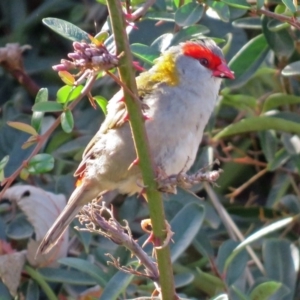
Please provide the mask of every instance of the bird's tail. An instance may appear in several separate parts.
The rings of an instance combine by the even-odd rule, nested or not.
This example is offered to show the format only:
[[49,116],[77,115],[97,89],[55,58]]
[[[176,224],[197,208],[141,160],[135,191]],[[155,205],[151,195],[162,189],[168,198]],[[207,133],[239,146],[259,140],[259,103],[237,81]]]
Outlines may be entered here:
[[47,233],[40,244],[36,254],[37,255],[40,253],[45,254],[49,252],[57,243],[69,225],[84,205],[92,200],[97,197],[99,193],[99,189],[95,188],[91,183],[83,182],[80,186],[76,187],[76,188],[71,195],[66,206],[61,213]]

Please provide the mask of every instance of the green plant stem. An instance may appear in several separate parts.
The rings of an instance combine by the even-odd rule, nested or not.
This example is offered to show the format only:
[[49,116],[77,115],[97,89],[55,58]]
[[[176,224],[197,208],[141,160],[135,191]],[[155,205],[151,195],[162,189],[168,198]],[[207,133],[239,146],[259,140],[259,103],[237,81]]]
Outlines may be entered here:
[[[139,161],[139,166],[141,170],[144,184],[146,188],[146,196],[148,201],[150,217],[152,222],[153,232],[154,236],[159,239],[162,244],[166,234],[166,228],[162,195],[157,189],[157,184],[155,180],[155,174],[148,144],[143,118],[140,107],[140,103],[131,97],[131,95],[124,90],[124,98],[129,116],[130,124]],[[130,50],[127,35],[125,30],[126,26],[121,4],[119,0],[109,0],[107,3],[116,44],[117,54],[123,53],[124,54],[120,60],[120,65],[118,69],[121,81],[137,96],[137,90],[133,68],[131,51]],[[156,250],[157,261],[159,270],[161,293],[162,299],[166,300],[177,299],[175,292],[172,266],[170,256],[170,250],[168,245],[162,249]]]
[[30,277],[38,283],[46,295],[49,300],[58,300],[58,299],[53,291],[48,284],[44,279],[40,273],[27,265],[24,268],[24,269],[30,276]]

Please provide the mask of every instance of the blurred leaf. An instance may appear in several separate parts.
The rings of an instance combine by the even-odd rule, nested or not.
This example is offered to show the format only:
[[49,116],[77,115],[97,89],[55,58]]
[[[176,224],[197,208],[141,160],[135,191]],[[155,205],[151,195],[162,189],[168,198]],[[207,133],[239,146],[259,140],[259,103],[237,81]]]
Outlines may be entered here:
[[275,19],[271,19],[268,23],[267,26],[269,30],[273,32],[277,32],[284,29],[288,28],[291,26],[287,23],[285,23],[281,21]]
[[58,112],[63,111],[64,108],[62,104],[52,101],[46,101],[48,102],[43,102],[37,103],[33,105],[32,110],[35,112]]
[[300,74],[300,61],[295,61],[297,62],[294,62],[286,66],[281,72],[283,76],[288,76],[286,77],[293,76],[299,76]]
[[74,126],[74,122],[73,115],[70,109],[66,109],[61,115],[61,125],[63,130],[67,133],[73,132],[72,131]]
[[248,29],[257,30],[255,29],[260,30],[262,26],[261,23],[261,19],[258,17],[244,17],[246,18],[237,19],[232,22],[232,24],[234,27]]
[[[42,121],[44,114],[41,112],[33,112],[31,120],[31,124],[35,129],[38,133],[40,130]],[[48,89],[46,88],[41,88],[38,92],[35,99],[35,103],[46,102],[48,101]]]
[[234,107],[241,110],[249,109],[252,111],[256,108],[257,102],[256,98],[248,95],[239,94],[241,95],[234,95],[230,94],[228,95],[224,95],[222,99],[222,105],[226,105]]
[[219,249],[216,263],[219,271],[223,274],[224,274],[225,278],[226,281],[229,286],[235,283],[236,280],[241,277],[246,267],[248,259],[248,255],[246,251],[241,252],[231,260],[229,264],[226,264],[227,260],[230,256],[238,244],[238,242],[231,240],[227,240],[221,245]]
[[[232,261],[241,250],[245,249],[245,247],[263,237],[275,231],[283,228],[292,223],[292,222],[296,220],[292,217],[289,217],[276,221],[252,234],[248,237],[235,248],[232,252],[232,253],[227,259],[224,266],[224,269],[227,269],[229,265],[230,265]],[[278,260],[273,260],[276,261]]]
[[40,293],[38,285],[35,281],[31,280],[29,280],[29,281],[26,292],[25,299],[28,300],[39,300],[40,298]]
[[254,74],[265,59],[269,51],[269,47],[268,47],[266,39],[263,35],[258,35],[241,48],[239,52],[230,60],[229,65],[230,69],[234,71],[235,75],[235,80],[230,81],[226,81],[226,86],[232,87],[236,87],[240,86],[249,80]]
[[69,22],[60,19],[54,18],[45,18],[41,21],[47,26],[57,33],[64,37],[73,41],[77,41],[80,42],[84,41],[88,43],[90,42],[90,40],[87,33],[78,27]]
[[214,137],[215,140],[223,138],[232,135],[255,131],[275,129],[274,130],[289,132],[292,133],[296,133],[300,134],[300,124],[295,122],[289,121],[279,118],[264,116],[258,117],[250,117],[242,120],[236,123],[230,125],[226,127]]
[[69,86],[73,86],[75,81],[76,81],[74,76],[70,73],[67,71],[59,71],[58,74],[62,81]]
[[50,282],[63,283],[67,284],[84,285],[96,285],[97,283],[94,278],[93,278],[87,274],[78,271],[73,269],[51,268],[39,268],[38,271],[44,279],[45,279]]
[[300,152],[300,140],[298,136],[297,135],[283,134],[282,133],[281,140],[285,148],[290,155],[298,155]]
[[274,207],[281,199],[287,192],[289,188],[291,183],[290,180],[289,175],[284,173],[277,173],[273,180],[272,184],[267,197],[267,201],[265,205],[267,207]]
[[[286,300],[290,300],[295,299],[294,296],[296,285],[297,275],[297,271],[294,266],[299,265],[299,250],[288,241],[280,239],[268,239],[264,241],[262,249],[262,253],[266,271],[267,275],[270,279],[278,281],[283,284],[290,289],[290,293],[285,297],[280,298]],[[296,254],[296,257],[293,256]],[[296,261],[293,260],[296,258]],[[295,253],[292,252],[295,251]]]
[[265,131],[258,132],[258,135],[262,149],[266,159],[269,163],[273,161],[275,157],[275,154],[277,150],[278,144],[278,142],[275,131],[269,130]]
[[152,20],[164,21],[169,22],[174,22],[174,14],[170,12],[162,11],[149,11],[145,14],[145,18]]
[[272,281],[268,281],[260,284],[254,288],[250,294],[250,299],[253,300],[268,300],[270,297],[272,295],[280,288],[282,284],[279,282]]
[[298,10],[297,9],[295,6],[293,1],[291,0],[282,0],[282,1],[286,7],[288,9],[293,13],[294,13]]
[[92,98],[94,98],[98,105],[106,116],[107,113],[107,108],[108,100],[102,96],[95,96]]
[[227,294],[221,294],[223,295],[219,295],[210,299],[211,300],[229,300],[229,298]]
[[54,159],[50,154],[42,153],[43,154],[38,154],[33,157],[33,159],[32,157],[28,163],[28,165],[27,169],[29,173],[34,174],[38,174],[48,172],[52,170],[54,166]]
[[96,265],[86,260],[85,260],[78,258],[67,257],[58,260],[59,263],[78,270],[82,272],[87,274],[96,281],[96,283],[100,285],[101,287],[105,287],[107,283],[105,279],[105,275],[101,269]]
[[135,275],[125,273],[121,271],[118,271],[109,281],[106,285],[101,296],[99,300],[116,300],[119,296],[130,283],[134,276]]
[[262,113],[266,112],[275,108],[277,108],[281,106],[285,107],[292,104],[299,104],[300,102],[300,97],[292,95],[280,93],[274,93],[276,94],[271,94],[264,102],[263,108],[262,109]]
[[27,219],[25,215],[21,214],[22,215],[19,215],[7,225],[6,230],[6,234],[10,239],[17,240],[22,240],[30,238],[33,235],[34,231],[33,227]]
[[31,135],[38,135],[37,131],[30,125],[25,123],[17,122],[7,122],[7,124],[11,127],[16,129],[27,133]]
[[175,15],[175,20],[176,24],[183,27],[192,25],[198,22],[202,16],[204,9],[203,5],[194,2],[190,2],[179,7],[176,12]]
[[79,94],[80,95],[83,88],[83,86],[81,85],[75,87],[66,85],[66,86],[61,87],[58,91],[56,97],[57,95],[57,102],[63,104],[74,100],[78,98]]
[[143,61],[151,65],[153,65],[153,61],[161,54],[159,52],[151,47],[141,44],[133,44],[129,47],[131,47],[132,54]]
[[0,162],[0,170],[3,170],[6,165],[7,164],[9,160],[9,156],[7,155],[4,157],[3,158]]
[[109,37],[109,33],[106,31],[102,31],[98,33],[97,33],[94,38],[97,39],[98,42],[102,43]]
[[212,296],[218,293],[225,288],[225,283],[218,277],[209,273],[205,272],[204,272],[198,268],[197,267],[197,271],[195,274],[195,278],[194,283],[195,287],[201,291],[203,291],[209,295],[210,296]]
[[195,203],[190,203],[183,207],[173,219],[172,218],[171,225],[172,231],[176,232],[173,237],[174,243],[170,244],[171,252],[171,258],[172,262],[176,261],[176,260],[185,250],[190,244],[199,230],[201,226],[205,216],[205,211],[203,206]]
[[265,17],[267,16],[262,16],[262,27],[263,33],[265,37],[270,48],[274,51],[276,56],[280,58],[284,57],[288,58],[293,54],[294,50],[294,41],[289,32],[287,29],[285,29],[275,32],[270,31],[268,28],[268,24],[270,20],[270,18]]
[[232,7],[233,7],[241,9],[246,9],[246,10],[250,9],[250,5],[248,4],[246,0],[220,0],[223,2]]
[[194,279],[194,275],[191,273],[181,273],[183,274],[178,274],[174,276],[174,280],[175,288],[180,288],[188,285],[192,283]]
[[289,153],[283,148],[278,151],[277,151],[273,160],[269,162],[267,167],[269,171],[273,171],[280,167],[288,161],[291,157]]
[[191,39],[195,39],[201,37],[206,34],[209,33],[209,28],[203,25],[195,24],[197,25],[190,26],[186,28],[182,29],[174,35],[172,40],[170,44],[170,46],[180,44],[178,43],[183,42]]
[[217,13],[221,20],[225,22],[229,22],[230,18],[230,11],[228,5],[223,2],[220,2],[211,0],[207,0],[206,3],[212,9]]

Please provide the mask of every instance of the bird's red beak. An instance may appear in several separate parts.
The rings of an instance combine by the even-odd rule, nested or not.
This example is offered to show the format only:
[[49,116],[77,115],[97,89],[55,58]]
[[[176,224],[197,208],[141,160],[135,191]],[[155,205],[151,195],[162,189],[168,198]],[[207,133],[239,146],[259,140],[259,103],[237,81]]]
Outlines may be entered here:
[[223,61],[222,61],[213,72],[213,76],[222,78],[235,79],[234,72],[230,70],[226,63]]

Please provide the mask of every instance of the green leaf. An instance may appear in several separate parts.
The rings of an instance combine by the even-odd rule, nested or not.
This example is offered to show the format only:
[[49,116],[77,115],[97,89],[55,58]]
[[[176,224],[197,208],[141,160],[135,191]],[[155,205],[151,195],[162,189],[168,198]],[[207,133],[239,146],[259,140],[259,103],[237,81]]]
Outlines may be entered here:
[[59,258],[58,263],[59,263],[78,270],[89,275],[90,277],[94,279],[96,283],[100,285],[102,288],[106,286],[107,283],[105,279],[104,279],[106,276],[101,269],[97,265],[93,264],[89,261],[78,258],[75,258],[68,257],[60,259]]
[[11,127],[16,129],[27,133],[34,136],[38,135],[37,131],[30,125],[25,123],[17,122],[7,122],[7,124]]
[[48,281],[51,282],[56,282],[62,284],[60,283],[79,285],[95,285],[98,283],[92,277],[87,274],[78,271],[73,269],[70,270],[58,268],[41,268],[43,269],[38,269],[38,271],[42,276],[44,278]]
[[295,135],[286,134],[282,134],[281,136],[281,140],[284,146],[284,147],[290,155],[298,155],[300,152],[300,141],[299,136]]
[[256,8],[259,9],[261,9],[264,5],[265,0],[257,0],[256,4]]
[[287,77],[292,76],[299,76],[300,74],[300,61],[295,61],[297,62],[294,62],[288,65],[283,69],[281,73],[282,75]]
[[154,20],[170,22],[174,22],[174,13],[163,11],[149,11],[145,14],[145,18],[150,20]]
[[78,27],[66,21],[56,18],[45,18],[41,21],[47,26],[57,33],[64,37],[73,41],[77,41],[80,42],[84,41],[90,43],[90,40],[87,33]]
[[226,105],[242,110],[248,109],[248,110],[252,111],[256,108],[257,102],[256,98],[248,95],[238,94],[239,95],[227,94],[229,95],[224,95],[222,101],[222,105]]
[[58,74],[62,81],[66,84],[70,86],[73,86],[75,82],[76,81],[74,76],[70,73],[67,71],[59,71]]
[[76,87],[67,85],[60,88],[57,93],[57,102],[60,103],[64,104],[74,100],[77,99],[81,92],[84,86],[80,85]]
[[261,19],[258,17],[244,17],[246,18],[237,19],[232,22],[232,25],[235,27],[239,28],[257,30],[261,30],[262,25],[261,24]]
[[268,300],[270,296],[272,296],[282,285],[282,283],[274,281],[269,281],[260,284],[254,288],[250,294],[250,299],[253,300]]
[[33,227],[27,219],[25,215],[21,214],[16,217],[7,225],[6,230],[6,236],[14,240],[22,240],[30,238],[33,235],[34,231]]
[[39,300],[40,298],[40,292],[38,284],[34,281],[33,280],[29,280],[28,285],[26,291],[25,299],[28,300]]
[[95,96],[92,98],[94,98],[98,105],[106,116],[107,113],[107,108],[108,100],[102,96]]
[[246,9],[246,10],[250,9],[250,5],[248,4],[246,0],[220,0],[220,1],[225,3],[229,6],[234,7],[240,9]]
[[258,133],[259,141],[260,139],[260,144],[266,159],[268,162],[272,162],[274,160],[276,151],[277,151],[278,146],[278,142],[275,131],[268,130],[266,131],[262,131]]
[[201,18],[203,14],[204,10],[203,4],[199,4],[194,2],[190,2],[190,3],[185,4],[178,8],[175,14],[175,21],[178,25],[183,27],[186,26],[190,26],[198,22]]
[[288,161],[291,157],[291,155],[286,151],[287,150],[283,148],[278,151],[277,151],[273,160],[268,163],[267,168],[270,171],[274,171],[278,168],[280,167]]
[[299,123],[275,117],[263,116],[258,117],[251,117],[244,119],[239,122],[230,125],[226,127],[214,137],[215,140],[219,139],[233,135],[249,132],[274,129],[275,130],[287,132],[300,134],[300,125]]
[[235,75],[235,80],[230,81],[230,80],[226,81],[226,86],[232,87],[236,87],[240,86],[249,80],[254,74],[258,68],[265,59],[269,51],[269,48],[266,40],[263,35],[258,35],[241,48],[239,52],[233,57],[229,63],[230,69],[234,71]]
[[293,104],[299,104],[300,102],[300,97],[298,96],[280,93],[274,93],[276,94],[271,94],[265,101],[262,109],[262,113],[264,113],[275,108],[282,106],[287,106]]
[[109,33],[105,31],[100,31],[102,32],[97,33],[94,38],[99,42],[102,43],[104,43],[107,38],[109,37]]
[[29,161],[27,169],[29,173],[34,174],[38,174],[48,172],[52,170],[54,166],[54,159],[50,154],[42,153],[43,154],[38,154],[36,155]]
[[229,264],[226,264],[228,258],[232,253],[233,250],[237,247],[238,243],[238,242],[231,240],[226,240],[219,248],[216,263],[218,269],[221,274],[224,274],[225,279],[228,286],[232,285],[242,274],[244,271],[247,264],[248,259],[248,255],[246,251],[241,252],[231,260]]
[[0,171],[2,171],[5,167],[9,160],[9,155],[5,155],[7,156],[4,156],[0,162]]
[[[44,114],[41,112],[37,112],[37,111],[32,113],[31,124],[35,129],[38,133],[39,132]],[[48,101],[48,89],[46,88],[41,88],[38,92],[35,99],[35,103],[46,102]]]
[[289,31],[286,29],[281,30],[276,32],[270,31],[268,28],[268,24],[271,19],[266,17],[267,16],[262,16],[262,27],[263,33],[266,39],[269,46],[274,52],[277,57],[282,58],[288,58],[293,54],[294,50],[294,40],[290,35]]
[[156,50],[146,45],[135,43],[130,46],[131,50],[133,55],[138,58],[144,62],[149,63],[147,64],[153,65],[153,61],[158,57],[159,57],[160,53]]
[[194,279],[194,277],[193,273],[182,273],[174,276],[174,280],[175,288],[181,288],[188,285],[192,283]]
[[224,269],[226,270],[238,253],[243,250],[247,246],[257,240],[275,231],[284,228],[296,220],[292,217],[288,217],[272,223],[254,233],[248,237],[235,248],[232,252],[232,253],[227,259],[225,263]]
[[225,22],[229,22],[230,18],[230,11],[228,5],[222,2],[215,1],[211,0],[206,1],[206,3],[209,7],[210,7],[217,13],[221,20]]
[[296,13],[297,11],[297,9],[294,4],[293,0],[282,0],[282,1],[288,10],[289,9],[292,13]]
[[58,112],[63,111],[64,107],[61,103],[59,103],[52,101],[48,101],[46,102],[40,102],[33,105],[32,109],[35,112]]
[[271,19],[268,23],[267,26],[269,30],[273,32],[277,32],[286,28],[289,28],[290,26],[289,24],[275,19]]
[[185,250],[191,243],[198,232],[201,226],[205,216],[205,210],[203,206],[195,203],[191,203],[184,206],[176,215],[171,222],[171,227],[175,234],[173,237],[174,243],[170,244],[171,252],[171,258],[172,262],[176,261],[176,260]]
[[[297,247],[290,242],[286,240],[280,238],[276,239],[266,239],[263,244],[262,251],[262,258],[264,262],[266,272],[266,276],[271,279],[278,281],[290,290],[290,299],[294,299],[297,277],[298,272],[295,266],[295,262],[299,260],[299,251]],[[283,297],[279,297],[276,299],[286,299]]]
[[112,277],[105,287],[99,300],[116,300],[120,294],[124,291],[131,281],[133,279],[134,275],[125,273],[121,271],[119,271]]
[[174,35],[172,40],[169,46],[176,45],[180,42],[183,42],[188,40],[195,39],[201,37],[206,34],[210,32],[209,28],[203,25],[196,24],[180,30],[180,31],[175,34]]
[[71,110],[68,109],[62,113],[61,116],[61,125],[64,132],[68,133],[72,132],[74,125],[74,121],[73,116]]
[[222,294],[220,295],[219,295],[210,299],[211,300],[229,300],[229,298],[227,294]]

